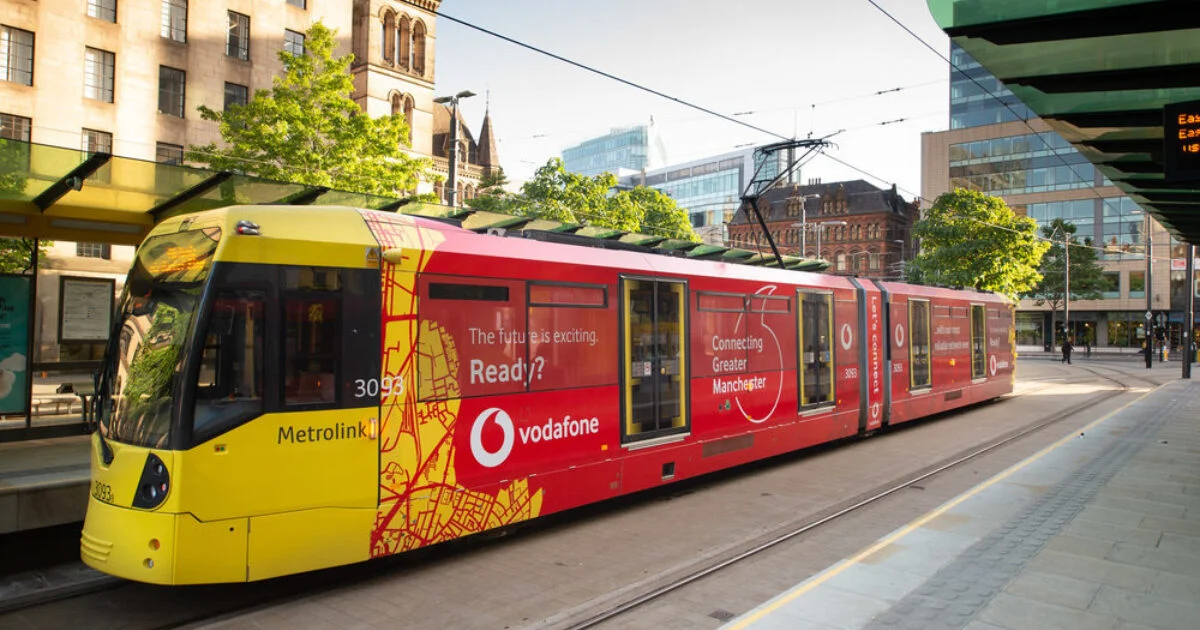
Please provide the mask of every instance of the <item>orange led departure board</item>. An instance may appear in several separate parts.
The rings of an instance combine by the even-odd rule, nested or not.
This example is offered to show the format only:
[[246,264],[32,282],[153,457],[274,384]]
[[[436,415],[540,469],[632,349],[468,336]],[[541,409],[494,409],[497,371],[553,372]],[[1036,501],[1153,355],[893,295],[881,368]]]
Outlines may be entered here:
[[1170,104],[1164,106],[1164,173],[1166,181],[1200,180],[1200,101]]

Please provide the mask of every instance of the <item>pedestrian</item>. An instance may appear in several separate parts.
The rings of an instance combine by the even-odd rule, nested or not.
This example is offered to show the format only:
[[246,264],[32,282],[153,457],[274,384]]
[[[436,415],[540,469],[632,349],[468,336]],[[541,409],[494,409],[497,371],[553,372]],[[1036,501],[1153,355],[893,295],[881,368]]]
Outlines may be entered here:
[[1073,346],[1070,339],[1065,339],[1062,345],[1062,362],[1067,364],[1071,364],[1071,353],[1073,349]]
[[1085,339],[1085,345],[1086,357],[1090,358],[1092,355],[1091,341],[1089,337]]

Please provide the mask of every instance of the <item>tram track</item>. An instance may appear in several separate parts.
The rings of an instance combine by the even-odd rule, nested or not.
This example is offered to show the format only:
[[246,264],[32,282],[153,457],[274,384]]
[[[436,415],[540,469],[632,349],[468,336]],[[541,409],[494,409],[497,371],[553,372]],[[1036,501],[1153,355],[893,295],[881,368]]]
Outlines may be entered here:
[[[627,593],[618,601],[608,603],[596,610],[549,621],[544,627],[584,630],[621,617],[679,590],[708,578],[738,563],[761,554],[804,535],[825,527],[908,489],[918,488],[923,481],[955,469],[1017,441],[1058,424],[1129,392],[1131,388],[1123,379],[1142,381],[1151,387],[1158,387],[1162,383],[1102,365],[1107,374],[1088,366],[1079,366],[1084,370],[1117,386],[1116,388],[991,439],[986,443],[937,462],[916,472],[904,480],[873,489],[826,513],[804,519],[799,524],[785,524],[731,553],[706,558],[692,566],[639,593]],[[1004,398],[1015,398],[1043,391],[1044,387],[1036,387]]]
[[[343,588],[410,568],[419,570],[424,562],[438,563],[440,558],[457,553],[440,546],[394,558],[258,583],[193,587],[157,587],[104,576],[86,587],[68,587],[56,593],[48,592],[10,606],[0,600],[0,627],[8,615],[71,604],[82,610],[136,609],[140,601],[157,600],[160,604],[113,625],[90,624],[94,627],[148,628],[159,629],[199,627],[259,610]],[[1128,392],[1126,381],[1137,380],[1156,387],[1159,383],[1112,368],[1098,370],[1079,365],[1085,371],[1118,387],[1044,418],[1001,435],[980,446],[964,450],[914,472],[900,482],[878,487],[804,518],[777,524],[760,536],[735,543],[696,562],[681,564],[669,571],[626,586],[618,593],[600,596],[544,621],[539,627],[589,628],[619,617],[747,559],[837,521],[937,475]],[[1004,398],[1016,398],[1045,391],[1045,387],[1035,386]],[[463,542],[454,549],[484,547],[476,540],[474,544]],[[897,427],[896,432],[907,430],[908,424]],[[27,627],[57,627],[32,624]]]

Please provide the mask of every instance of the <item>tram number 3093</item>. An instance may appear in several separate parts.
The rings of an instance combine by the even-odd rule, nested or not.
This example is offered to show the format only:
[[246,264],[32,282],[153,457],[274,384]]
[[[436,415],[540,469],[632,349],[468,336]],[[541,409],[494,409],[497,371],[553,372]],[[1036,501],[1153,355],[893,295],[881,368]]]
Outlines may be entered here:
[[403,393],[403,384],[402,377],[385,377],[381,379],[357,379],[354,381],[355,393],[356,398],[397,395]]
[[98,481],[93,481],[93,484],[91,494],[97,500],[102,502],[111,504],[113,501],[113,493],[109,484]]

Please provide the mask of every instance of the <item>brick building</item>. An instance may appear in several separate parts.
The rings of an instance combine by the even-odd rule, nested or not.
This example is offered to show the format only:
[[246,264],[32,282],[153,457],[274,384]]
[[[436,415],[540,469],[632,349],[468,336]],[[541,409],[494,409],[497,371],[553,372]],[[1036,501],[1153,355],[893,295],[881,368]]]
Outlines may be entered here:
[[[911,229],[919,214],[919,201],[904,201],[895,189],[880,189],[863,180],[831,183],[811,182],[807,185],[785,185],[765,191],[758,200],[759,209],[781,253],[829,260],[832,264],[829,273],[886,279],[899,279],[904,262],[912,256]],[[742,207],[729,225],[729,239],[732,246],[771,253],[756,219]]]

